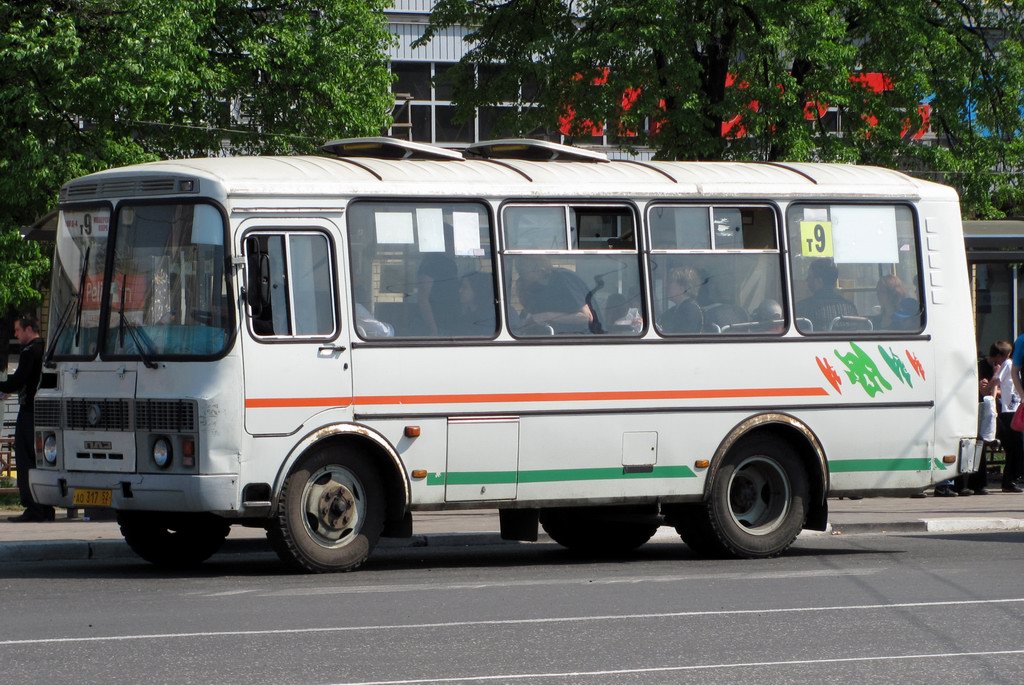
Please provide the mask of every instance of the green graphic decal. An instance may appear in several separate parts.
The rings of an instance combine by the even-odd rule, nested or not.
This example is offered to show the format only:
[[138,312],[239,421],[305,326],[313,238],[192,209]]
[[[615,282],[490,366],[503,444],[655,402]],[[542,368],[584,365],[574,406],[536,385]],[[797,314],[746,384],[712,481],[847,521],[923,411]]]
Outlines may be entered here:
[[933,463],[935,470],[946,470],[948,465],[943,464],[940,460],[934,458]]
[[[624,473],[622,467],[600,468],[536,470],[518,472],[518,483],[535,483],[573,481],[614,480],[656,478],[695,478],[696,474],[688,466],[662,466],[645,473]],[[456,472],[429,474],[427,478],[427,485],[433,486],[446,484],[457,485],[476,485],[507,484],[517,482],[517,472],[507,471],[503,472]]]
[[881,373],[877,365],[872,358],[857,345],[851,342],[852,353],[845,355],[834,349],[835,356],[846,366],[846,374],[852,384],[861,385],[870,397],[874,398],[876,394],[893,388]]
[[913,388],[913,383],[910,373],[903,361],[890,347],[888,351],[879,344],[878,348],[881,355],[886,364],[889,368],[896,376],[899,381]]

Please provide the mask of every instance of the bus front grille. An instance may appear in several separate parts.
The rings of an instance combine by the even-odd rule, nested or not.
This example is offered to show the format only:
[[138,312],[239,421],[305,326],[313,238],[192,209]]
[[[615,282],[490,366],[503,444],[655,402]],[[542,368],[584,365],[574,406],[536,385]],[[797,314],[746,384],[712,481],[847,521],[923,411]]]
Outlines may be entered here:
[[130,429],[130,401],[123,399],[68,399],[65,403],[66,428],[73,430],[94,430],[125,431]]
[[36,427],[57,428],[61,428],[61,403],[59,399],[36,399],[34,403],[34,423]]
[[182,400],[137,400],[136,405],[135,425],[136,429],[154,432],[194,432],[196,423],[195,402]]

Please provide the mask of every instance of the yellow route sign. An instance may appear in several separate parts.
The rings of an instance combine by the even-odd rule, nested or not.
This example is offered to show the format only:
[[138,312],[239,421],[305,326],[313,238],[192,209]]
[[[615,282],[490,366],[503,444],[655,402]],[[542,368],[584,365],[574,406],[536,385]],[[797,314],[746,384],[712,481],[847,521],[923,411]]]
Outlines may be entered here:
[[832,223],[828,221],[800,221],[800,252],[803,257],[833,257]]

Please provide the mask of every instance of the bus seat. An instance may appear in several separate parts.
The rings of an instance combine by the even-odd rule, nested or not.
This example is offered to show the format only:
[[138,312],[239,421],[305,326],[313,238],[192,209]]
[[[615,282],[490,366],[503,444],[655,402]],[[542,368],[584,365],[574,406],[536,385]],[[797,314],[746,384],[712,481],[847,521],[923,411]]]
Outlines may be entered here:
[[829,331],[840,332],[856,332],[873,331],[873,325],[870,319],[866,317],[856,316],[850,316],[838,316],[833,318],[829,326]]
[[741,307],[735,304],[723,303],[709,305],[703,308],[704,320],[704,328],[705,332],[712,332],[716,326],[717,332],[721,332],[725,327],[740,323],[745,323],[750,321],[748,313]]

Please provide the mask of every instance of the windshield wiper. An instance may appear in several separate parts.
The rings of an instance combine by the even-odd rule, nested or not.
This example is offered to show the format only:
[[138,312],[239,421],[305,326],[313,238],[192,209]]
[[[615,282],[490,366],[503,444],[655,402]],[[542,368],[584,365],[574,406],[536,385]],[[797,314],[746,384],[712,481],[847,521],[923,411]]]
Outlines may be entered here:
[[87,246],[83,262],[83,266],[80,277],[77,305],[74,344],[76,348],[80,345],[80,338],[81,320],[83,308],[86,277],[88,269],[88,261],[91,250],[91,244]]
[[57,344],[63,332],[70,317],[71,311],[77,300],[69,300],[62,313],[50,346],[45,355],[43,364],[47,368],[55,368],[57,363],[52,361]]
[[119,314],[118,333],[119,347],[124,347],[124,331],[127,330],[145,366],[152,369],[158,368],[158,364],[151,359],[152,351],[152,343],[144,331],[129,319],[124,312],[126,295],[126,282],[127,274],[122,274],[122,280],[118,313]]
[[83,304],[86,277],[88,270],[88,261],[91,250],[91,244],[86,248],[79,280],[79,288],[74,299],[69,300],[62,313],[57,328],[43,362],[46,368],[53,368],[57,365],[52,360],[60,338],[67,324],[73,306],[77,305],[75,340],[74,346],[79,347],[81,315]]

